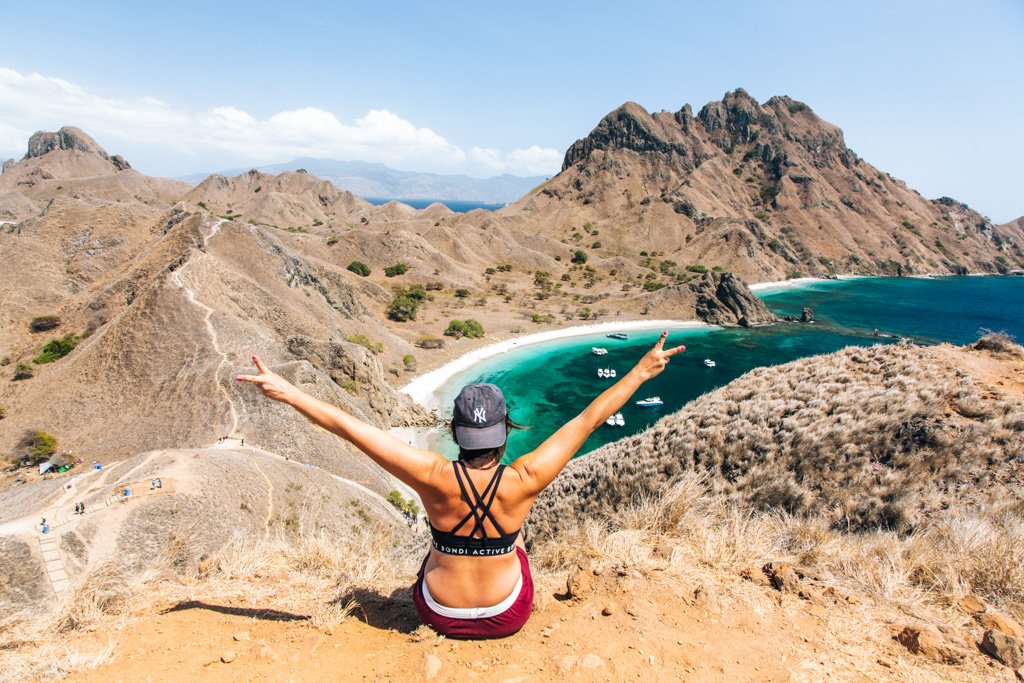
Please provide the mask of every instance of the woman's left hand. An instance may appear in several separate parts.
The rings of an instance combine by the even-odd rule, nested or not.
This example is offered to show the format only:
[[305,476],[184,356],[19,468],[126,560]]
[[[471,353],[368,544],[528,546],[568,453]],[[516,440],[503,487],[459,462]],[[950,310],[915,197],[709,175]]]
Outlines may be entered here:
[[654,346],[638,363],[634,369],[637,371],[642,382],[645,382],[661,373],[667,365],[671,357],[686,350],[682,345],[666,350],[663,349],[668,334],[665,330]]

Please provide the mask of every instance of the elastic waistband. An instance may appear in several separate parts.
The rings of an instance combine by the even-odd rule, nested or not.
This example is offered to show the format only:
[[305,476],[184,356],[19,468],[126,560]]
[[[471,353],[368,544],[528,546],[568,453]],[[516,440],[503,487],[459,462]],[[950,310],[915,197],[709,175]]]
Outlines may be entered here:
[[516,584],[510,595],[498,604],[490,607],[468,608],[454,608],[441,605],[433,599],[428,589],[425,577],[421,579],[421,585],[423,597],[426,604],[431,610],[441,616],[458,619],[482,619],[496,616],[508,610],[519,597],[523,583],[523,577],[521,573]]

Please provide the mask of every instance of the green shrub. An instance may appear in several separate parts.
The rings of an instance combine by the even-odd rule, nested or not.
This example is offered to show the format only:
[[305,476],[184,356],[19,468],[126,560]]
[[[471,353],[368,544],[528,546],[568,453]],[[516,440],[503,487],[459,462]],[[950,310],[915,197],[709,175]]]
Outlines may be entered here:
[[690,272],[703,274],[708,272],[708,268],[701,264],[691,264],[686,266],[686,270]]
[[500,272],[511,272],[513,268],[511,264],[499,264],[496,269]]
[[787,279],[798,279],[804,277],[804,273],[798,269],[794,269],[787,274]]
[[757,210],[754,215],[760,221],[764,223],[770,222],[771,216],[767,211],[763,210]]
[[327,240],[326,242],[327,246],[332,246],[336,244],[339,240],[339,239],[336,234],[332,234]]
[[440,291],[444,289],[444,285],[443,282],[437,281],[434,281],[426,283],[425,288],[428,291]]
[[531,318],[531,322],[535,323],[542,324],[550,323],[554,321],[554,315],[549,313],[545,314],[534,313]]
[[207,209],[207,206],[205,202],[203,201],[199,201],[196,205],[205,210]]
[[0,366],[5,366],[9,365],[12,361],[11,357],[9,356],[5,356],[2,358],[0,358]]
[[588,258],[587,254],[582,250],[576,250],[571,260],[572,263],[577,264],[583,264],[587,262]]
[[448,326],[444,333],[447,336],[459,338],[464,336],[470,338],[480,338],[484,336],[484,330],[481,324],[477,321],[472,319],[463,320],[453,320],[450,321]]
[[651,280],[645,282],[643,287],[645,291],[651,292],[659,290],[667,285],[663,283]]
[[415,357],[411,354],[404,355],[402,360],[403,364],[408,371],[415,371],[417,364]]
[[457,288],[454,293],[455,297],[462,299],[468,298],[471,294],[470,290],[466,288]]
[[595,241],[591,246],[592,249],[599,249],[602,247],[602,243],[599,241]]
[[382,342],[373,342],[366,336],[362,334],[355,334],[348,337],[348,342],[362,346],[366,348],[376,355],[382,353],[384,349]]
[[422,336],[416,342],[416,346],[423,349],[437,349],[444,348],[445,344],[445,339],[428,336]]
[[4,419],[6,416],[6,409],[2,406],[0,406],[0,420]]
[[354,395],[357,391],[357,384],[355,380],[351,378],[349,378],[339,384],[340,387],[349,393]]
[[58,441],[55,437],[42,430],[29,431],[22,440],[20,445],[24,448],[38,461],[44,460],[55,454]]
[[36,365],[44,364],[56,361],[70,353],[78,343],[79,339],[75,334],[68,334],[63,337],[52,340],[43,346],[42,353],[32,360]]
[[33,377],[34,373],[31,367],[20,362],[15,368],[12,378],[15,381],[25,380]]
[[364,277],[369,276],[372,272],[369,266],[364,263],[357,261],[353,261],[347,266],[347,270]]
[[788,113],[795,114],[802,111],[807,110],[807,106],[804,102],[794,101],[787,105]]
[[404,274],[408,271],[409,267],[405,262],[400,262],[384,268],[385,277],[393,277]]
[[386,312],[387,317],[392,320],[399,322],[404,322],[416,319],[417,308],[421,303],[413,298],[403,294],[399,294],[394,297]]
[[30,322],[29,326],[31,331],[34,332],[48,331],[59,327],[61,323],[61,319],[55,315],[46,315],[33,318]]

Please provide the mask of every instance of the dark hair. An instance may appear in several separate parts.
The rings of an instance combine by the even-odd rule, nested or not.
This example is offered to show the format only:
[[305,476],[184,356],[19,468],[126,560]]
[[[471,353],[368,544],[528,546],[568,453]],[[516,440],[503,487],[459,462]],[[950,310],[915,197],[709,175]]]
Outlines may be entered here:
[[[507,438],[506,442],[499,446],[494,448],[470,450],[459,447],[459,451],[458,460],[464,462],[470,467],[477,467],[485,465],[492,461],[500,461],[505,455],[507,443]],[[505,416],[506,436],[513,430],[521,430],[528,429],[528,427],[514,422],[507,413]],[[453,429],[454,435],[454,428],[453,423],[449,422],[449,427]]]

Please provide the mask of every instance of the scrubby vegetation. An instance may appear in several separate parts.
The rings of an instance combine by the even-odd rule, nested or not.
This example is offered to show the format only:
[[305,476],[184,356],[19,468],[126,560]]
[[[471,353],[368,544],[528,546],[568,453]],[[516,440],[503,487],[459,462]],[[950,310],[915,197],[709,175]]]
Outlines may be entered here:
[[370,275],[372,271],[370,267],[364,263],[359,261],[352,261],[347,267],[348,270],[361,276],[366,277]]
[[462,320],[456,320],[454,319],[450,321],[448,326],[444,333],[447,336],[459,338],[464,336],[470,338],[479,338],[484,336],[484,330],[481,324],[477,321],[472,319]]
[[61,323],[61,319],[55,315],[46,315],[33,318],[30,322],[29,326],[31,331],[34,332],[48,331],[59,327]]
[[15,366],[15,369],[12,375],[12,380],[17,381],[29,379],[34,376],[34,372],[30,366],[23,363],[20,363]]
[[418,285],[407,288],[400,288],[396,289],[391,303],[386,312],[388,318],[398,322],[404,322],[416,319],[418,308],[430,298],[423,286]]
[[[1024,451],[1024,405],[985,396],[968,376],[959,376],[915,346],[896,345],[848,349],[814,360],[804,360],[777,367],[755,369],[734,382],[703,397],[643,433],[596,451],[583,462],[573,464],[536,507],[574,516],[584,509],[601,512],[621,506],[638,495],[653,495],[687,471],[707,473],[713,493],[729,502],[763,510],[816,519],[830,528],[852,531],[884,529],[909,534],[941,510],[1005,496],[1006,501],[1016,498],[1005,479],[1016,467],[1014,458]],[[585,500],[573,492],[587,491]],[[647,453],[642,459],[627,455]]]
[[404,274],[408,271],[409,267],[407,263],[401,262],[385,267],[384,270],[386,277],[393,277]]
[[371,341],[366,335],[360,334],[354,334],[349,336],[347,340],[351,343],[359,345],[366,348],[376,355],[382,353],[384,349],[383,343]]
[[40,354],[33,359],[33,363],[39,365],[53,362],[69,354],[76,346],[80,340],[77,335],[71,333],[60,338],[54,339],[44,345]]

